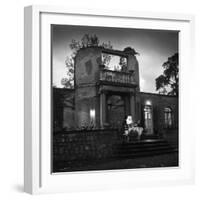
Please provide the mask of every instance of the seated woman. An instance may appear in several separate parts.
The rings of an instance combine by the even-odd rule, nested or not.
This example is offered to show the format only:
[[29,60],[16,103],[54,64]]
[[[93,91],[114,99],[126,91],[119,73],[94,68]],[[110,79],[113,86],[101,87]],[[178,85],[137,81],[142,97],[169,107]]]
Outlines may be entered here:
[[130,136],[130,130],[133,125],[133,123],[132,116],[125,116],[125,119],[123,123],[123,133],[124,131],[123,135],[126,136],[126,141],[129,142]]
[[133,123],[132,116],[128,116],[126,120],[126,127],[128,128],[124,129],[124,134],[122,135],[125,135],[127,139],[127,142],[130,141],[130,137],[134,138],[135,139],[140,140],[141,138],[141,136],[143,132],[143,128],[138,125],[138,123]]

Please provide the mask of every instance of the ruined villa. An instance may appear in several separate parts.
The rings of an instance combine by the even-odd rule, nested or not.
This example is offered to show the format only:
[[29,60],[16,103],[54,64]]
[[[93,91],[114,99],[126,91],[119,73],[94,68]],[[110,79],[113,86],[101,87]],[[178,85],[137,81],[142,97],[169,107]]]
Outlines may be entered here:
[[[79,50],[76,57],[75,62],[74,89],[56,88],[53,89],[53,116],[54,124],[60,128],[65,128],[70,130],[76,127],[92,126],[98,129],[102,129],[110,127],[117,127],[121,125],[126,115],[131,115],[134,121],[140,121],[141,125],[146,129],[147,134],[163,133],[167,131],[171,131],[177,129],[178,125],[178,98],[174,96],[170,96],[151,93],[140,92],[140,85],[139,64],[133,50],[122,51],[106,49],[99,47],[87,47]],[[117,71],[106,69],[102,62],[102,54],[118,56],[126,59],[126,70]]]
[[[136,54],[133,49],[127,48],[123,51],[106,49],[101,47],[90,47],[80,49],[77,53],[75,60],[74,89],[60,88],[52,88],[53,102],[53,114],[52,118],[53,122],[53,131],[55,147],[54,156],[55,160],[91,159],[110,156],[113,152],[113,145],[120,142],[119,131],[117,131],[122,125],[125,116],[131,115],[134,121],[138,121],[145,131],[144,133],[148,138],[159,137],[163,137],[173,145],[177,146],[178,142],[178,97],[151,93],[140,92],[140,82],[139,65]],[[108,69],[103,61],[104,57],[109,55],[118,57],[123,59],[125,65],[118,69]],[[62,141],[67,144],[62,150],[58,148],[58,143]],[[63,136],[58,137],[59,134]]]

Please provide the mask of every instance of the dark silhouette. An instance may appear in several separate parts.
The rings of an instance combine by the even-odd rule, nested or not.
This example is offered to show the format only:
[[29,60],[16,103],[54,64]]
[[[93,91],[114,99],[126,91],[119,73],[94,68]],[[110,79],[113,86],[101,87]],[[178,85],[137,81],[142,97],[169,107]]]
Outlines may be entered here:
[[179,73],[178,75],[179,69],[179,64],[178,53],[175,53],[173,56],[169,57],[167,61],[163,63],[163,67],[164,69],[163,74],[156,78],[156,90],[161,94],[173,95],[178,96],[179,80]]

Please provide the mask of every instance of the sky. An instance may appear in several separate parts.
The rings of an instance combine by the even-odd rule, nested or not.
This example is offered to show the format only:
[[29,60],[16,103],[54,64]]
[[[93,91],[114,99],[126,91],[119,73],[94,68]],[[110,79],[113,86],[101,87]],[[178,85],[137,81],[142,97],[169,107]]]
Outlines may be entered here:
[[163,70],[162,65],[167,59],[178,51],[178,32],[176,31],[157,30],[139,29],[116,28],[104,27],[78,26],[64,25],[53,25],[52,34],[52,59],[53,81],[53,85],[59,87],[63,87],[61,84],[61,79],[66,77],[66,67],[65,62],[66,58],[72,54],[72,52],[69,45],[73,39],[80,41],[84,34],[97,35],[101,43],[110,41],[112,45],[114,50],[122,50],[126,47],[131,47],[135,49],[141,55],[136,55],[139,63],[140,79],[140,91],[145,92],[156,93],[155,78],[161,75]]

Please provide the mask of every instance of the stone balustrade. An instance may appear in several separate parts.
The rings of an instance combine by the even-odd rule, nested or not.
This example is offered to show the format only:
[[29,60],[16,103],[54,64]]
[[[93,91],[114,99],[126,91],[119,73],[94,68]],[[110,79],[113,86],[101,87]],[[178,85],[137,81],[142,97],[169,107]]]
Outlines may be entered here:
[[113,71],[105,69],[102,69],[100,72],[100,81],[103,81],[115,83],[127,84],[131,85],[130,84],[134,85],[135,84],[134,75],[133,73],[127,72],[117,71]]

